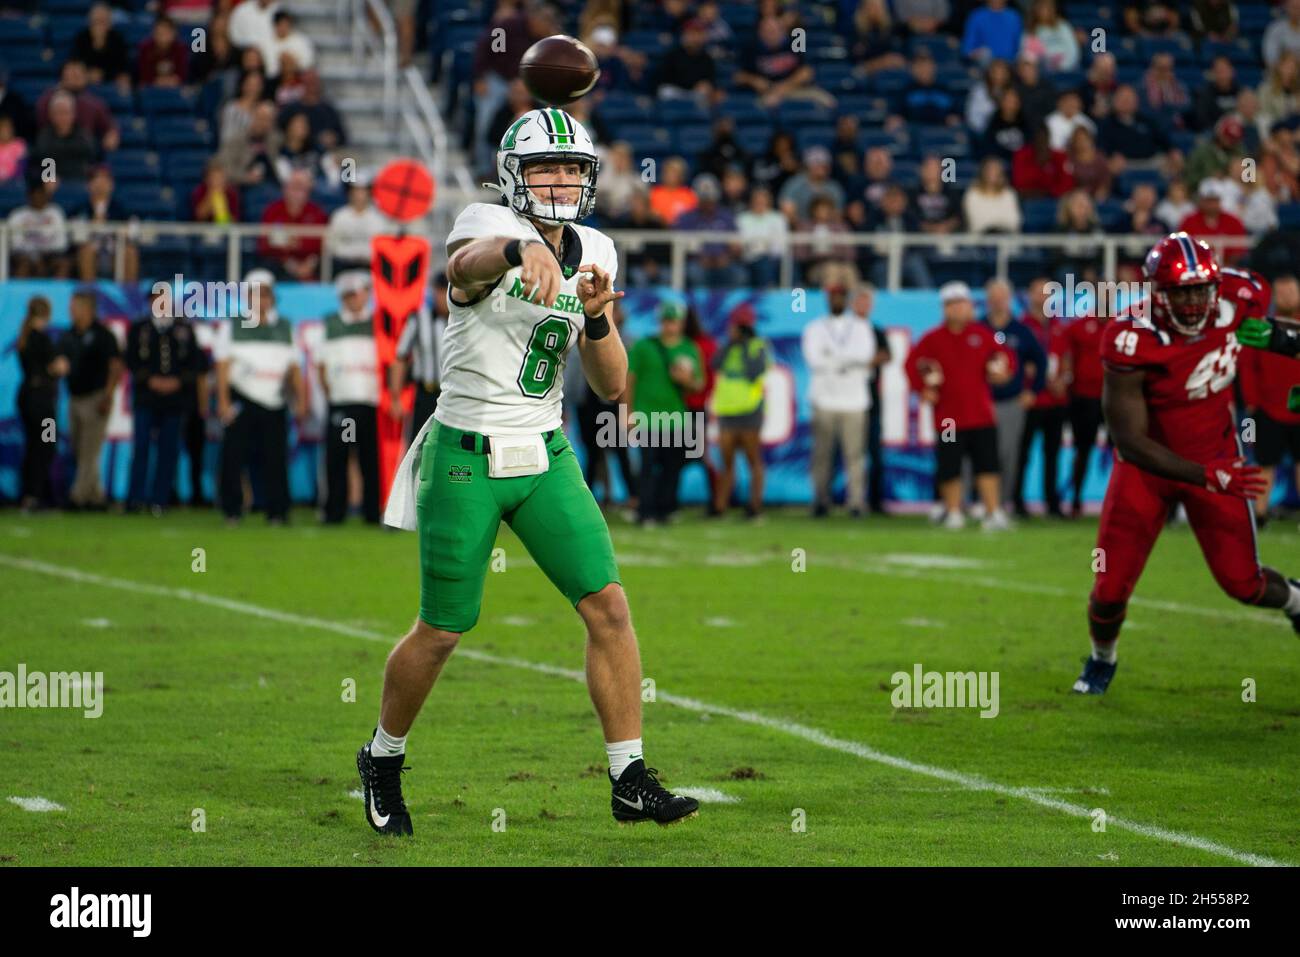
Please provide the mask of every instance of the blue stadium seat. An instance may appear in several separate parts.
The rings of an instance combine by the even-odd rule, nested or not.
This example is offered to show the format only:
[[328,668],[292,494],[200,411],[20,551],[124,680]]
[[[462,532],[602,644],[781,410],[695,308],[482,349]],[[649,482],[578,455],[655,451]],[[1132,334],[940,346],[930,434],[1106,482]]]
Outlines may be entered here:
[[1097,203],[1096,207],[1098,215],[1104,229],[1108,231],[1116,231],[1122,229],[1127,222],[1128,217],[1122,202],[1112,198]]
[[749,126],[737,127],[735,135],[736,140],[745,151],[753,156],[760,156],[766,154],[773,131],[770,125],[765,126],[755,125]]
[[137,94],[141,112],[148,117],[179,115],[193,117],[196,101],[192,95],[184,92],[180,89],[154,86],[141,88]]
[[691,123],[673,127],[674,133],[674,148],[683,155],[693,156],[702,152],[712,143],[712,127],[707,124]]
[[905,91],[911,85],[911,75],[907,70],[899,69],[897,70],[881,70],[873,75],[869,84],[869,91],[879,96],[893,97]]
[[1057,200],[1049,198],[1025,199],[1021,201],[1022,221],[1022,229],[1029,233],[1043,233],[1050,232],[1054,226],[1057,208]]
[[109,168],[118,184],[139,183],[158,185],[160,172],[158,155],[151,151],[135,149],[120,149],[108,155]]
[[149,133],[155,147],[161,150],[184,149],[202,149],[210,145],[211,133],[205,121],[188,118],[167,116],[154,119],[149,123]]
[[928,51],[937,64],[944,64],[960,60],[960,44],[956,36],[942,35],[919,35],[911,38],[908,43],[908,57],[915,57],[919,51],[924,50]]
[[54,200],[65,212],[71,212],[86,203],[88,199],[88,189],[85,182],[61,182],[57,187]]
[[851,91],[861,88],[865,89],[866,82],[855,74],[853,65],[847,62],[838,61],[820,63],[814,66],[814,77],[816,85],[835,94],[845,91]]
[[1171,53],[1177,63],[1194,62],[1195,53],[1191,41],[1184,35],[1179,35],[1168,37],[1146,37],[1138,38],[1137,47],[1139,57],[1149,63],[1154,56],[1159,53]]
[[115,195],[131,214],[137,216],[143,220],[151,219],[168,220],[174,218],[175,206],[175,197],[171,188],[133,183],[119,185],[115,191]]
[[119,118],[118,124],[121,149],[152,149],[147,125],[143,119],[135,117]]
[[789,126],[796,126],[809,123],[828,123],[833,121],[833,117],[829,110],[815,102],[806,100],[786,100],[779,105],[777,112],[778,123]]
[[1200,48],[1200,64],[1207,66],[1218,56],[1225,55],[1236,65],[1252,65],[1258,62],[1259,54],[1256,48],[1250,40],[1243,37],[1231,42],[1213,41],[1205,41]]
[[42,76],[57,76],[59,65],[51,50],[41,44],[23,45],[24,46],[12,45],[0,50],[0,63],[4,64],[13,75]]
[[897,133],[878,128],[859,129],[857,142],[860,149],[865,151],[874,147],[884,146],[896,155],[907,147],[907,138],[905,133]]
[[737,36],[742,36],[747,30],[751,30],[757,24],[757,8],[751,3],[722,3],[719,7],[719,15],[722,20],[729,25]]
[[794,128],[797,148],[801,151],[814,146],[830,147],[835,139],[835,127],[828,124],[804,124]]
[[88,91],[99,97],[119,120],[125,115],[133,114],[135,110],[134,102],[130,93],[124,93],[115,84],[96,84],[88,87]]
[[1280,228],[1288,230],[1300,230],[1300,203],[1294,203],[1281,204],[1277,209]]
[[48,14],[57,14],[69,16],[79,15],[84,19],[91,5],[91,0],[43,0],[42,7],[43,11]]
[[658,101],[653,108],[658,121],[666,124],[691,123],[709,123],[711,118],[708,112],[693,98],[674,98]]
[[0,22],[0,48],[7,59],[16,48],[37,48],[45,46],[45,33],[33,19],[2,18]]
[[674,41],[671,34],[650,30],[630,30],[620,38],[620,44],[628,48],[642,53],[665,52],[673,46]]
[[[165,235],[144,236],[139,244],[141,277],[159,277],[190,273],[190,240],[183,236],[169,234]],[[174,218],[174,212],[169,211],[153,218],[168,219]]]
[[187,195],[202,179],[210,156],[209,152],[182,150],[168,153],[163,164],[165,178],[175,188]]
[[1116,181],[1116,191],[1120,196],[1127,197],[1135,186],[1141,183],[1149,183],[1155,186],[1159,192],[1164,187],[1164,178],[1160,170],[1148,169],[1126,169],[1118,177]]
[[260,221],[266,207],[281,197],[281,191],[277,186],[264,184],[257,186],[244,188],[242,199],[243,219],[246,222],[255,222]]
[[0,184],[0,217],[6,217],[15,209],[25,204],[26,200],[25,191],[21,183]]

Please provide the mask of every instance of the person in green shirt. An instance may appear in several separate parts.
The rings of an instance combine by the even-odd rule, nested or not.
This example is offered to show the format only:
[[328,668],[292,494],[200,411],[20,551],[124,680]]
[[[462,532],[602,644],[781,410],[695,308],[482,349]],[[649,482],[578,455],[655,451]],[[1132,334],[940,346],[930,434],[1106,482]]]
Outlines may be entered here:
[[639,497],[638,520],[643,527],[652,527],[668,520],[677,507],[678,479],[685,462],[687,429],[696,427],[686,422],[689,413],[684,395],[703,388],[703,366],[698,347],[684,335],[685,309],[681,303],[670,301],[661,306],[659,312],[660,328],[657,335],[639,340],[629,354],[627,408],[631,410],[629,430],[639,433],[641,472],[638,485]]

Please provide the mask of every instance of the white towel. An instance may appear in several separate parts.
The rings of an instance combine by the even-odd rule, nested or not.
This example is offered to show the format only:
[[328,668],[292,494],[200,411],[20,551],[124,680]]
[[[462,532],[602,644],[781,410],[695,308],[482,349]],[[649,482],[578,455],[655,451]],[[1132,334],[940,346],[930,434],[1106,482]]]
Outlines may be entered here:
[[384,525],[407,530],[417,530],[417,498],[420,469],[421,450],[427,433],[436,421],[431,414],[411,443],[395,475],[383,516]]

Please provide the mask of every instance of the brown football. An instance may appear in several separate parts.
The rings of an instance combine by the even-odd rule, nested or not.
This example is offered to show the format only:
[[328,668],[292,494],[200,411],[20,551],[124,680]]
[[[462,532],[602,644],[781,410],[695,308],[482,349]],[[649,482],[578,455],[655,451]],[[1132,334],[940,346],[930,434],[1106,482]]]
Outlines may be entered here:
[[593,88],[600,74],[596,58],[590,49],[576,39],[566,35],[555,35],[536,41],[524,54],[520,63],[519,75],[533,96],[549,105],[562,106],[582,97]]

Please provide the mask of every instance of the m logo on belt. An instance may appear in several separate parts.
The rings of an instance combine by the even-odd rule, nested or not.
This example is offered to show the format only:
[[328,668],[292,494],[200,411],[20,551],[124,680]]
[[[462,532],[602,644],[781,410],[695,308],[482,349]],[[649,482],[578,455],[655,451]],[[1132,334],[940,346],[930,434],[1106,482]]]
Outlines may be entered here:
[[471,481],[472,477],[472,470],[470,466],[460,465],[455,465],[449,468],[448,474],[449,481],[454,482],[466,483]]

